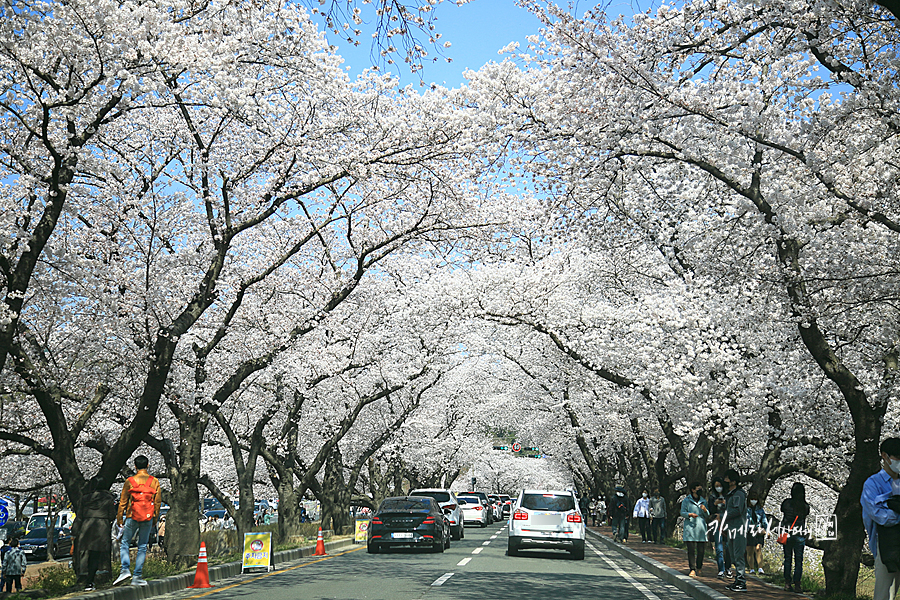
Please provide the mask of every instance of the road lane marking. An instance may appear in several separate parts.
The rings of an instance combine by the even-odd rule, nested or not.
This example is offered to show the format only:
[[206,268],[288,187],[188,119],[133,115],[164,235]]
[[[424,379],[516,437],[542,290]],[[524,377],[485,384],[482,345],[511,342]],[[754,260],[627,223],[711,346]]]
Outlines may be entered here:
[[472,551],[472,554],[480,554],[484,548],[482,547],[478,547]]
[[270,572],[264,575],[223,587],[214,589],[204,593],[188,597],[184,600],[191,600],[207,596],[214,593],[230,589],[246,584],[258,581],[264,578],[283,573],[313,564],[319,563],[342,555],[361,550],[366,548],[366,546],[335,554],[316,560],[304,563],[283,569]]
[[458,563],[457,562],[457,566],[464,566],[469,563],[472,559],[472,557],[467,557],[463,559]]
[[492,540],[497,538],[499,534],[492,535],[490,539]]
[[430,585],[433,587],[440,586],[444,583],[455,574],[453,573],[445,573],[445,574],[436,580]]
[[488,540],[482,543],[484,544],[481,545],[485,546],[489,545],[491,542],[492,541]]
[[645,596],[650,600],[659,600],[661,599],[642,584],[636,580],[623,570],[603,553],[590,543],[585,543],[592,551],[606,562],[622,577],[628,581]]

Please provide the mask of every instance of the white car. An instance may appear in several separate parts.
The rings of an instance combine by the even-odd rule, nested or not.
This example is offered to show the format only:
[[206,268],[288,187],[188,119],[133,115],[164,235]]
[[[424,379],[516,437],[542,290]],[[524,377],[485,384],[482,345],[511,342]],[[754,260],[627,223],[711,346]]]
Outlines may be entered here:
[[489,524],[491,507],[483,505],[483,500],[477,496],[469,496],[459,495],[457,499],[462,510],[462,515],[464,523],[477,523],[481,528],[485,527]]
[[446,515],[450,525],[451,539],[456,540],[460,540],[464,538],[464,524],[462,511],[455,493],[447,489],[431,488],[427,489],[415,489],[409,492],[408,496],[421,496],[430,497],[436,500]]
[[508,552],[509,557],[517,556],[519,551],[526,548],[566,549],[575,560],[583,560],[585,547],[585,524],[583,516],[578,507],[577,499],[572,491],[542,490],[523,490],[516,501],[509,523]]

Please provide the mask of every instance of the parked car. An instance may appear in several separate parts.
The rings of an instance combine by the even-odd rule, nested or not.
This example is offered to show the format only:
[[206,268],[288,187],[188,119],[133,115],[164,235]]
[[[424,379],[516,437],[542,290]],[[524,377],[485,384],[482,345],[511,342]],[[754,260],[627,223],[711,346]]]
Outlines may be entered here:
[[[491,503],[487,493],[482,491],[468,491],[466,492],[462,492],[456,496],[464,495],[471,496],[471,495],[478,496],[482,501],[482,505],[489,508]],[[493,510],[491,509],[488,516],[488,526],[494,522],[493,514]]]
[[513,499],[509,495],[503,494],[499,494],[501,501],[501,511],[503,518],[508,518],[511,513],[511,508],[513,503]]
[[[47,560],[47,552],[48,532],[46,528],[33,528],[27,533],[24,538],[20,539],[20,547],[28,558],[38,559],[43,560]],[[53,557],[72,555],[73,539],[69,528],[55,528],[54,532],[53,547]]]
[[524,548],[546,548],[567,550],[575,560],[583,560],[585,545],[585,524],[573,491],[541,490],[523,490],[518,497],[509,523],[508,552],[509,557],[517,556],[519,551]]
[[367,549],[368,553],[373,554],[387,548],[405,546],[429,548],[436,552],[441,552],[450,547],[450,526],[446,514],[435,499],[421,496],[387,497],[380,505],[369,524]]
[[[71,528],[75,518],[75,513],[69,510],[56,511],[54,517],[56,528]],[[48,527],[49,512],[39,512],[34,514],[29,518],[26,530],[29,532],[34,529]]]
[[[427,489],[415,489],[409,492],[409,496],[415,496],[430,497],[436,500],[447,515],[451,530],[451,538],[454,540],[460,540],[464,538],[464,523],[461,509],[455,494],[448,489],[432,488]],[[449,508],[450,512],[445,511]]]
[[486,527],[489,523],[489,517],[490,509],[483,504],[483,500],[480,497],[472,495],[468,496],[458,495],[457,499],[462,511],[463,523],[475,523],[482,527]]

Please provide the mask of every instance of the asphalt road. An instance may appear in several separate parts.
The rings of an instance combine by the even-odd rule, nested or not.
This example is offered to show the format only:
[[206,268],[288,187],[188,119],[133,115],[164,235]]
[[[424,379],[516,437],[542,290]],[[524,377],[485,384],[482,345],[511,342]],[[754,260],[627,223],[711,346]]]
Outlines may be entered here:
[[327,557],[312,557],[278,567],[273,573],[241,577],[215,583],[215,588],[208,590],[187,590],[163,597],[174,600],[200,599],[223,600],[251,598],[269,600],[307,600],[330,599],[352,600],[375,599],[391,600],[546,599],[573,600],[602,598],[606,600],[689,600],[687,595],[619,556],[605,552],[588,538],[585,561],[572,561],[564,551],[523,550],[516,558],[506,556],[507,540],[505,524],[498,523],[483,529],[467,527],[465,540],[451,542],[451,548],[442,554],[401,549],[369,555],[362,546]]

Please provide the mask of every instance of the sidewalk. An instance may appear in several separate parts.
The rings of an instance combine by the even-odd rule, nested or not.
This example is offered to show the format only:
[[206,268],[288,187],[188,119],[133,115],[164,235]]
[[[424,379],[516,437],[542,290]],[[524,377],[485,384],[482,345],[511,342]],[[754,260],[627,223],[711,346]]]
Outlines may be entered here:
[[610,527],[588,527],[591,540],[603,542],[605,549],[616,551],[634,561],[649,571],[698,600],[724,600],[728,598],[736,600],[804,600],[807,596],[784,591],[781,588],[765,582],[751,575],[747,574],[747,592],[731,592],[725,588],[734,580],[718,580],[714,551],[710,557],[709,545],[704,558],[702,577],[688,577],[687,551],[663,545],[641,543],[640,536],[630,535],[627,543],[613,543]]

